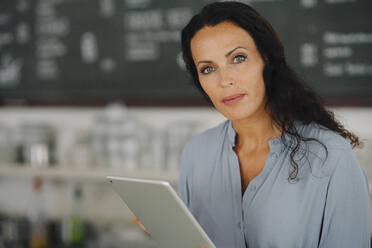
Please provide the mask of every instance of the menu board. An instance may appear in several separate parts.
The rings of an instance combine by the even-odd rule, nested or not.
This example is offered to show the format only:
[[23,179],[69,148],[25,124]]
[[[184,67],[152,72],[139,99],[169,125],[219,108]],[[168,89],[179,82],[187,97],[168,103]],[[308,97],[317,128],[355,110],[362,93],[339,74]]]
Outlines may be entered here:
[[[203,103],[202,97],[193,86],[183,64],[180,45],[180,29],[210,0],[164,0],[160,1],[150,0],[5,0],[0,2],[0,103],[19,101],[26,103],[54,104],[63,103],[83,104],[89,102],[106,102],[119,99],[131,104],[164,104],[171,105],[179,101],[186,105]],[[285,46],[288,62],[309,85],[326,98],[330,97],[363,99],[372,99],[372,21],[369,13],[372,8],[372,0],[252,0],[243,2],[250,4],[269,20],[277,31]]]

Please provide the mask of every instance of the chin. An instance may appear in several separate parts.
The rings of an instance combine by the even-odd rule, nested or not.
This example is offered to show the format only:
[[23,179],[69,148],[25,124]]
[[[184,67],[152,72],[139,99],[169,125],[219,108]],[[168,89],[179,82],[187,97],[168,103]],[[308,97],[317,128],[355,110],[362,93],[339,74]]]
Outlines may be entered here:
[[258,113],[260,112],[258,107],[253,109],[251,108],[247,108],[247,106],[239,106],[239,108],[231,109],[226,109],[226,107],[223,111],[217,110],[228,119],[232,121],[241,121],[239,120],[249,119],[256,115],[260,114]]
[[252,113],[248,112],[250,113],[242,112],[244,113],[235,111],[234,112],[224,113],[221,112],[226,118],[232,121],[237,121],[241,120],[246,119],[252,116]]

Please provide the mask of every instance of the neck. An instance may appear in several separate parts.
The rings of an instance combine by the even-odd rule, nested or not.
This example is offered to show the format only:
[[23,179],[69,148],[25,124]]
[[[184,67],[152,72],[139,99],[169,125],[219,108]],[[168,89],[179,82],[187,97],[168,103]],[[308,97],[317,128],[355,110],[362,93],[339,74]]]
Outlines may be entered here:
[[268,145],[268,141],[275,138],[280,137],[281,133],[280,129],[273,123],[269,115],[265,112],[262,116],[252,119],[248,119],[236,120],[232,121],[232,125],[237,135],[235,142],[235,149],[253,150],[262,149],[267,149]]

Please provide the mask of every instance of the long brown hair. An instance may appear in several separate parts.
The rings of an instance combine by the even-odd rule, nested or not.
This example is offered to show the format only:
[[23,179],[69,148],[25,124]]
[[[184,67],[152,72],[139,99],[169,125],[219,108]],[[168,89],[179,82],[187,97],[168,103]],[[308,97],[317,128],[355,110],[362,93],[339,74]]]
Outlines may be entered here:
[[306,85],[287,63],[285,58],[284,47],[277,34],[269,22],[250,6],[239,2],[228,1],[209,4],[202,9],[200,13],[195,15],[183,29],[181,37],[183,57],[188,71],[191,75],[196,86],[200,90],[202,94],[208,98],[200,84],[197,71],[191,53],[190,43],[196,32],[206,26],[214,26],[222,22],[231,22],[239,26],[248,32],[252,37],[261,56],[265,62],[263,74],[266,92],[266,108],[271,117],[272,121],[280,128],[283,133],[287,133],[292,138],[290,142],[286,141],[282,136],[283,143],[291,149],[291,169],[288,180],[292,180],[296,179],[298,172],[298,165],[294,157],[299,150],[301,141],[316,141],[322,145],[326,151],[328,157],[328,152],[327,147],[321,142],[314,138],[307,138],[302,136],[295,127],[294,122],[297,121],[307,124],[314,122],[337,133],[343,137],[349,140],[353,148],[362,145],[359,139],[356,135],[345,129],[343,125],[335,119],[334,113],[325,108],[320,97],[311,88]]

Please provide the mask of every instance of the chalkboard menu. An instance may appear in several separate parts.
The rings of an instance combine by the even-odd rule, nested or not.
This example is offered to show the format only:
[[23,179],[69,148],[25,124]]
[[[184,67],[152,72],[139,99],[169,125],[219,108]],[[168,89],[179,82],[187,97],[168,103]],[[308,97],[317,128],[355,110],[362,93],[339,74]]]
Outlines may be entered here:
[[[185,72],[180,50],[180,30],[201,7],[212,1],[182,0],[1,0],[0,5],[0,103],[19,101],[32,104],[53,104],[64,103],[83,104],[87,102],[104,102],[120,99],[128,103],[171,104],[178,102],[188,105],[203,102],[202,97],[192,85],[190,77]],[[351,99],[372,99],[372,19],[370,15],[372,8],[372,0],[252,0],[244,2],[252,5],[272,23],[284,43],[289,64],[317,91],[326,98]]]

